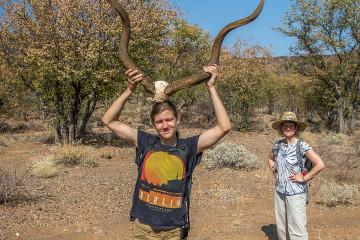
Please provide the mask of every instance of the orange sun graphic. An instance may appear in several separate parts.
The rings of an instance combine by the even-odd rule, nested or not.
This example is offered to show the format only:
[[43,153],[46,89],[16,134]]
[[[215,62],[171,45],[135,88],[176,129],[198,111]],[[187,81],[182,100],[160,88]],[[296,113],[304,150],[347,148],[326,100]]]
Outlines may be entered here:
[[148,183],[155,185],[159,185],[160,186],[164,184],[166,185],[170,180],[181,180],[185,175],[185,168],[184,163],[179,157],[174,155],[170,155],[165,152],[152,152],[150,151],[147,155],[146,161],[144,163],[144,167],[141,179],[144,180],[146,179]]

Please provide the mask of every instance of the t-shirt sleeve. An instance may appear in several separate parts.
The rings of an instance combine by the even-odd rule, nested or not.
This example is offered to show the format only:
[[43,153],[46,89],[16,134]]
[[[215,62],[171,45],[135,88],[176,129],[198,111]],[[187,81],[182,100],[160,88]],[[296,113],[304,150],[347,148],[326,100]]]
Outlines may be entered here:
[[186,139],[187,149],[188,147],[190,155],[189,159],[192,164],[192,169],[194,169],[196,165],[200,164],[201,161],[202,153],[197,154],[197,149],[199,137],[199,135],[195,135],[197,136],[190,137]]
[[272,149],[274,153],[275,156],[279,155],[278,154],[278,150],[279,152],[281,140],[277,141],[276,141],[273,146]]
[[305,155],[308,151],[312,149],[312,148],[309,144],[304,141],[302,141],[301,144],[300,149],[301,147],[301,152],[302,156],[306,156]]
[[136,150],[136,155],[135,162],[138,166],[140,162],[140,158],[142,151],[144,148],[147,141],[152,135],[143,131],[142,131],[138,129],[138,133],[137,146],[138,146]]

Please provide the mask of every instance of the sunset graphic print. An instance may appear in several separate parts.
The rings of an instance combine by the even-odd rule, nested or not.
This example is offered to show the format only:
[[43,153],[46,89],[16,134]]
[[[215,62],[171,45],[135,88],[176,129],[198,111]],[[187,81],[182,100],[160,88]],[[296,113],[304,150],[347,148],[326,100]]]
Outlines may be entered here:
[[182,194],[184,187],[186,170],[184,162],[182,158],[176,155],[172,155],[166,152],[150,150],[146,155],[144,161],[144,166],[142,170],[140,182],[139,197],[140,201],[146,204],[150,209],[164,212],[168,212],[172,209],[180,209],[182,204]]

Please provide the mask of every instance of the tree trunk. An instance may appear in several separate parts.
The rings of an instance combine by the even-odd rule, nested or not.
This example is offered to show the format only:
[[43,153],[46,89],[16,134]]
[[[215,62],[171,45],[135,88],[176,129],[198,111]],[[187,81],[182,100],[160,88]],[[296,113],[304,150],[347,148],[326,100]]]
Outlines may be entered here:
[[61,129],[63,144],[65,145],[69,144],[69,130],[68,121],[66,119],[62,119],[64,120],[61,120]]
[[69,133],[69,142],[70,144],[74,144],[76,140],[76,124],[72,122],[71,124],[70,122]]
[[42,108],[40,110],[41,119],[44,123],[46,119],[46,117],[47,115],[45,110]]
[[275,102],[273,97],[272,96],[269,100],[268,105],[268,114],[272,115],[274,113],[275,109]]
[[54,121],[53,126],[54,132],[55,142],[56,144],[60,144],[61,142],[61,132],[59,124],[57,124],[54,120],[53,123]]
[[357,118],[357,114],[358,108],[359,107],[358,104],[355,103],[353,107],[351,115],[351,119],[349,129],[350,132],[354,132],[355,128],[355,123]]
[[83,141],[84,138],[86,133],[86,127],[89,120],[95,110],[96,106],[98,100],[96,96],[95,96],[87,102],[86,109],[83,118],[79,133],[78,137],[80,141]]
[[[41,96],[37,94],[39,100],[41,107],[40,105],[40,110],[42,121],[45,122],[46,118],[47,115],[49,111],[48,111],[47,107],[46,107],[44,102]],[[53,116],[50,112],[50,116],[53,117]]]
[[344,114],[344,110],[345,110],[342,104],[343,103],[341,103],[338,108],[338,112],[339,120],[338,118],[339,124],[339,132],[344,133],[346,130],[346,123]]

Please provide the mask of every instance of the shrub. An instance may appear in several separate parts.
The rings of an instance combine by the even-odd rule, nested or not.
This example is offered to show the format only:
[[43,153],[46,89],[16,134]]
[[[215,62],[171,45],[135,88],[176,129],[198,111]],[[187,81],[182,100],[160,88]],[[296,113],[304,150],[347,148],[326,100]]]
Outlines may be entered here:
[[331,172],[336,174],[335,177],[338,182],[343,181],[352,181],[352,175],[357,173],[360,164],[359,162],[360,150],[357,138],[357,136],[353,137],[343,134],[337,134],[329,132],[322,140],[317,142],[317,152],[326,162],[325,164],[329,167],[335,170]]
[[205,152],[203,159],[205,163],[205,167],[209,169],[213,169],[226,167],[236,169],[255,169],[258,163],[258,159],[255,155],[251,153],[242,146],[231,143],[227,143],[223,142],[218,144],[212,149]]
[[52,149],[52,153],[46,156],[39,160],[35,160],[32,171],[35,176],[43,178],[50,178],[56,176],[58,173],[58,166],[69,167],[77,166],[78,165],[88,167],[88,166],[95,167],[99,165],[94,159],[94,150],[92,147],[78,146],[67,145],[65,146]]
[[55,165],[54,155],[48,155],[43,158],[39,160],[34,163],[32,171],[35,176],[42,178],[49,178],[53,177],[57,175],[58,171],[57,167]]
[[89,166],[94,167],[98,166],[98,164],[94,159],[94,150],[92,147],[80,146],[65,145],[65,146],[54,149],[53,150],[53,154],[55,165],[58,165],[70,167],[78,165],[85,166]]
[[352,203],[353,199],[358,193],[358,188],[356,185],[352,185],[343,183],[336,183],[335,181],[331,180],[332,181],[325,182],[321,185],[318,192],[317,191],[317,195],[321,203],[325,204],[329,206],[335,206],[339,204],[347,204]]
[[344,134],[340,133],[329,132],[324,138],[323,141],[330,143],[328,144],[338,145],[342,145],[346,143],[348,139],[348,136]]
[[27,175],[28,171],[25,172],[21,177],[17,177],[16,172],[13,174],[8,171],[5,170],[0,168],[0,204],[2,204],[8,202],[12,202],[21,201],[25,199],[26,199],[28,194],[25,187],[24,186],[23,181],[24,179]]
[[0,133],[2,133],[7,132],[11,130],[11,126],[7,123],[2,121],[0,121]]

